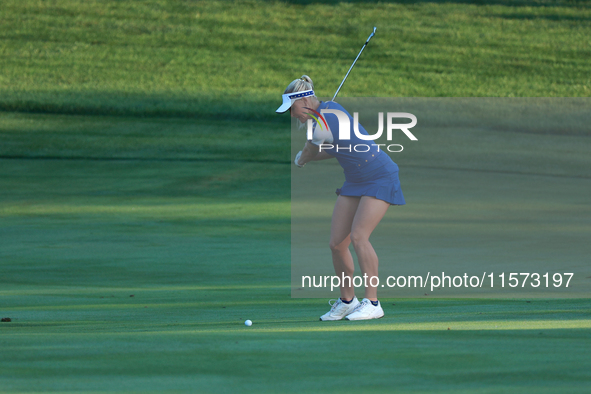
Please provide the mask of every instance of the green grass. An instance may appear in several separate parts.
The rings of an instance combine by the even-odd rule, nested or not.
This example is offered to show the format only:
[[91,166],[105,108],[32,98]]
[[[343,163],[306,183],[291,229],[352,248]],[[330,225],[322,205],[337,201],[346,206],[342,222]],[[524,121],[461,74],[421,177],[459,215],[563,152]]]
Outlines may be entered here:
[[[383,299],[386,316],[378,321],[321,323],[316,320],[328,307],[324,300],[290,298],[290,140],[288,119],[273,114],[286,83],[305,73],[314,79],[319,96],[331,96],[374,25],[379,29],[339,95],[346,96],[566,96],[590,96],[591,11],[586,1],[409,1],[389,2],[241,1],[4,1],[0,3],[0,315],[13,320],[0,325],[0,392],[228,392],[587,393],[590,383],[591,299],[494,300],[478,299]],[[468,128],[454,131],[454,140],[432,131],[421,135],[421,149],[413,147],[397,161],[409,176],[402,183],[409,205],[399,219],[420,238],[423,226],[455,231],[462,226],[448,217],[455,212],[484,232],[483,220],[512,219],[517,236],[510,238],[514,246],[545,226],[554,218],[572,226],[574,236],[555,250],[567,250],[570,241],[579,254],[588,223],[584,200],[588,193],[588,133],[558,129],[549,133],[528,133],[518,130],[488,132]],[[483,197],[485,182],[508,180],[526,196],[539,190],[538,203],[507,207]],[[416,252],[415,257],[448,250],[444,239]],[[484,234],[491,243],[506,240],[494,225]],[[506,146],[501,164],[490,147]],[[444,155],[441,146],[460,139]],[[440,207],[451,200],[466,206]],[[543,195],[546,185],[557,188],[554,193]],[[250,329],[242,324],[247,318],[255,322]],[[446,180],[447,189],[432,190]],[[551,203],[564,193],[569,198]]]
[[[4,392],[302,392],[438,392],[459,393],[526,392],[586,392],[590,381],[588,356],[591,346],[590,299],[490,300],[382,299],[387,315],[380,321],[322,324],[316,318],[328,308],[324,300],[290,298],[290,236],[289,167],[282,162],[230,161],[224,156],[202,156],[198,150],[174,159],[175,141],[183,142],[190,122],[185,119],[169,119],[165,138],[154,144],[160,119],[89,117],[54,115],[15,114],[1,118],[5,154],[20,158],[0,160],[0,264],[2,280],[0,315],[14,319],[9,323],[0,323],[0,346],[5,351],[0,366]],[[459,230],[457,218],[463,214],[467,225],[480,223],[486,214],[494,221],[504,215],[523,228],[546,226],[548,214],[563,220],[587,214],[574,201],[587,180],[578,162],[552,159],[556,166],[544,170],[528,160],[505,163],[523,172],[510,175],[521,190],[527,183],[540,190],[539,179],[554,179],[555,185],[567,185],[576,193],[560,204],[561,215],[549,212],[530,224],[530,215],[540,204],[502,208],[497,201],[482,198],[486,183],[504,180],[508,174],[494,170],[494,162],[478,161],[476,169],[463,145],[448,144],[456,168],[433,170],[435,148],[444,142],[425,134],[425,150],[409,156],[405,189],[414,207],[393,218],[414,238],[437,227],[449,233]],[[515,134],[515,150],[524,154],[530,148],[524,140],[541,147],[549,139],[572,153],[583,149],[587,136],[574,136],[558,144],[557,135]],[[458,171],[470,172],[470,193],[455,196],[465,207],[448,206],[443,213],[433,205],[434,178],[447,179],[447,189],[437,188],[441,202],[454,198],[453,180],[464,182]],[[442,240],[410,253],[416,258],[429,258],[428,253],[444,253],[450,245]],[[504,242],[507,233],[492,225],[484,235],[489,243]],[[486,145],[503,144],[505,133],[487,136]],[[344,370],[351,374],[345,386],[334,387],[334,379],[341,379]],[[130,130],[137,134],[135,146],[124,134],[112,130]],[[568,173],[582,171],[578,187]],[[217,127],[219,121],[204,121],[206,127]],[[255,322],[250,329],[242,324],[247,318]],[[109,149],[95,142],[111,140]],[[515,237],[526,239],[533,231]]]
[[179,116],[221,116],[242,119],[273,118],[280,94],[289,82],[305,73],[313,77],[319,96],[331,97],[374,25],[379,29],[340,94],[344,96],[501,96],[590,96],[591,82],[588,63],[591,58],[591,10],[585,1],[534,1],[378,3],[346,2],[341,3],[240,1],[231,3],[208,1],[151,1],[133,2],[65,0],[57,2],[5,0],[0,6],[0,110],[96,114]]
[[[246,284],[231,286],[172,286],[48,289],[42,294],[2,291],[1,295],[15,302],[20,318],[4,329],[0,342],[7,356],[2,359],[3,389],[8,391],[145,392],[302,392],[438,392],[455,393],[528,392],[585,392],[589,383],[588,360],[590,323],[587,317],[591,306],[588,301],[459,301],[447,300],[433,301],[397,300],[386,308],[391,312],[381,321],[321,324],[310,317],[311,313],[321,314],[325,308],[315,300],[290,300],[287,288]],[[334,385],[334,379],[342,379],[343,369],[351,373],[346,385]],[[248,329],[242,323],[247,317],[254,320],[254,326]]]
[[[0,147],[0,157],[111,160],[115,159],[173,161],[219,161],[285,163],[290,163],[289,148],[290,139],[288,126],[282,127],[272,123],[256,121],[240,122],[224,120],[208,120],[156,118],[119,117],[79,115],[24,114],[16,112],[0,113],[2,117],[0,132],[4,138],[4,143]],[[266,138],[258,138],[263,133]]]

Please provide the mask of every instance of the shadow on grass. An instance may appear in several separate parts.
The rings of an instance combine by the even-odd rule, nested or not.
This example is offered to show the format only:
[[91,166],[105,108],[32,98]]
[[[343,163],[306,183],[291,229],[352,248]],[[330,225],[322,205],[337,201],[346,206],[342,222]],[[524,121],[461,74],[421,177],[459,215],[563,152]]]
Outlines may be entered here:
[[112,162],[116,161],[127,162],[183,162],[212,163],[218,162],[233,163],[257,163],[280,164],[284,165],[291,164],[289,161],[271,160],[261,160],[254,158],[228,158],[224,157],[216,158],[196,158],[152,157],[105,157],[77,156],[59,156],[41,155],[37,156],[19,155],[0,155],[0,159],[27,160],[76,161],[76,160],[93,161],[101,161]]
[[225,96],[212,94],[195,95],[158,93],[144,94],[121,92],[87,91],[48,92],[24,91],[0,91],[0,111],[30,113],[76,115],[124,116],[141,117],[169,117],[235,120],[252,120],[280,122],[285,121],[285,117],[277,115],[275,111],[280,102],[280,97],[274,98],[267,96],[246,93],[238,95],[229,94]]

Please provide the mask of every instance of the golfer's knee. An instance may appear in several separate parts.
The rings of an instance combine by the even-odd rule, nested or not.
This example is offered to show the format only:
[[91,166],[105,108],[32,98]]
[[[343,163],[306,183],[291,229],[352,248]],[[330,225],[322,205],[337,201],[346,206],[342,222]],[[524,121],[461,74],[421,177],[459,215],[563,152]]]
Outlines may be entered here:
[[369,242],[369,237],[365,234],[363,232],[357,231],[352,231],[350,237],[352,245],[353,243],[354,248],[359,248],[357,247],[362,246],[365,244]]
[[329,244],[330,250],[334,253],[341,253],[346,250],[348,249],[349,243],[347,240],[342,240],[344,241],[339,242],[332,240],[331,240]]

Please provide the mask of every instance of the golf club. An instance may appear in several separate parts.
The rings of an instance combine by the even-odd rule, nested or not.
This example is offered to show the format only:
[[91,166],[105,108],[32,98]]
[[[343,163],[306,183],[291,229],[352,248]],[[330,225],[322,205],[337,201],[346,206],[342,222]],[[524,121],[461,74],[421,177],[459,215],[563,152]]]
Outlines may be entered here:
[[334,101],[337,95],[348,76],[365,47],[366,47],[370,40],[375,34],[376,30],[376,27],[374,27],[372,32],[358,54],[354,61],[343,80],[334,95],[331,101]]

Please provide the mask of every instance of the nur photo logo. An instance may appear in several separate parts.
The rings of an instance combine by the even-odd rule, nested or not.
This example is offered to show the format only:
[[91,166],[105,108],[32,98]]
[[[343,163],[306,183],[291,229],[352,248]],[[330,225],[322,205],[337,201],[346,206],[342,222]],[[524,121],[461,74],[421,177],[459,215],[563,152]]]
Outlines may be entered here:
[[[328,123],[325,118],[324,114],[332,114],[336,116],[338,123],[338,137],[340,141],[347,140],[351,140],[351,121],[349,116],[344,112],[337,109],[323,109],[319,112],[307,107],[305,109],[312,111],[309,115],[314,119],[307,119],[307,139],[312,141],[314,130],[314,120],[321,130],[329,129]],[[411,132],[410,129],[416,126],[417,122],[416,116],[410,113],[400,112],[387,112],[386,137],[388,141],[392,141],[394,130],[400,130],[412,141],[419,141]],[[339,145],[327,144],[319,144],[320,151],[330,149],[335,149],[338,151],[343,151],[368,152],[372,146],[376,146],[378,151],[383,147],[390,152],[395,153],[402,152],[403,148],[402,144],[362,144]],[[368,141],[374,141],[382,137],[384,130],[384,112],[378,112],[378,129],[376,133],[372,135],[367,135],[362,133],[359,128],[359,112],[353,112],[353,131],[355,135],[359,140]],[[410,123],[394,123],[394,119],[404,119],[410,119]]]

